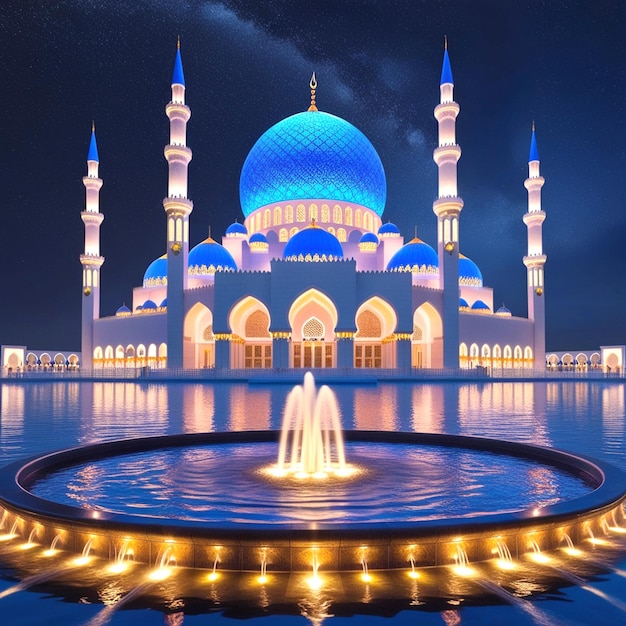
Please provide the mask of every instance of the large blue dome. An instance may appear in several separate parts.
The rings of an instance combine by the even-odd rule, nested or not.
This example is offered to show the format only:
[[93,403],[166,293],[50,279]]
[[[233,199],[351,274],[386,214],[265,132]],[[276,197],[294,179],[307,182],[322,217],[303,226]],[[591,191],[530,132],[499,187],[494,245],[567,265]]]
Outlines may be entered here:
[[414,238],[397,251],[390,260],[387,266],[387,271],[400,271],[427,274],[435,274],[438,272],[439,262],[437,254],[433,248],[418,238]]
[[340,202],[361,204],[382,215],[386,199],[386,181],[383,167],[377,152],[364,134],[355,127],[341,118],[319,111],[306,111],[287,118],[273,126],[260,137],[249,153],[243,166],[240,179],[240,199],[243,212],[246,217],[260,207],[270,204],[309,199],[325,199]]
[[340,243],[336,237],[322,228],[312,225],[293,235],[289,240],[285,246],[282,259],[294,261],[319,261],[334,260],[343,258],[343,250]]

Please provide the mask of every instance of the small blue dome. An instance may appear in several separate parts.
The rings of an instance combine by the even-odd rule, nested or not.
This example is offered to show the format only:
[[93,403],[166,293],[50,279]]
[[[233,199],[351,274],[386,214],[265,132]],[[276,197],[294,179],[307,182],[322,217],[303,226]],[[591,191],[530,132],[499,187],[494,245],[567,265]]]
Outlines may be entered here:
[[283,254],[283,259],[293,261],[318,261],[334,260],[343,258],[343,250],[339,241],[334,235],[319,227],[312,225],[295,234],[291,237],[285,246]]
[[226,230],[226,236],[233,235],[242,235],[244,236],[248,234],[247,228],[242,224],[235,222],[230,225]]
[[166,308],[167,306],[167,298],[164,298],[160,305],[161,308]]
[[116,316],[123,316],[131,314],[131,310],[125,304],[118,308],[116,312]]
[[149,299],[144,302],[142,306],[142,310],[153,310],[157,309],[157,306],[155,302]]
[[467,301],[463,298],[461,297],[459,300],[459,308],[465,308],[469,309],[469,305]]
[[267,237],[264,234],[260,233],[255,233],[249,237],[249,243],[268,243]]
[[438,258],[437,254],[433,248],[418,238],[414,238],[397,251],[390,260],[387,266],[387,271],[399,271],[426,274],[438,274]]
[[459,283],[463,285],[483,287],[483,279],[482,274],[477,265],[473,261],[462,254],[459,254]]
[[232,256],[228,250],[209,237],[195,246],[189,251],[188,260],[189,275],[211,275],[218,271],[237,271],[237,266]]
[[167,285],[167,255],[165,254],[151,262],[144,274],[143,281],[143,286],[147,287],[163,285]]
[[472,304],[471,309],[474,311],[482,311],[486,312],[490,311],[490,309],[488,305],[481,300],[477,300]]
[[381,225],[378,231],[378,235],[400,235],[400,231],[396,225],[390,222]]
[[370,232],[365,232],[361,237],[359,243],[372,243],[376,244],[380,243],[378,238],[375,234]]
[[320,111],[305,111],[291,116],[279,122],[266,131],[252,147],[243,166],[240,179],[240,200],[243,214],[247,217],[258,208],[270,204],[309,199],[322,199],[362,205],[382,216],[386,199],[386,181],[383,167],[377,152],[364,134],[350,123],[336,116]]
[[511,317],[512,315],[511,311],[506,307],[504,305],[496,311],[496,315],[503,317]]

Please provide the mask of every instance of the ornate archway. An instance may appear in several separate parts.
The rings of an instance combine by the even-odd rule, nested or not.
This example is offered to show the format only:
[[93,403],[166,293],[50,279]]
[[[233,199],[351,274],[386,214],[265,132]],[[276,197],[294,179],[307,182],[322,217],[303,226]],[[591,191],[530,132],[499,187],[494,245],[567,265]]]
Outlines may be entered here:
[[335,330],[338,319],[337,309],[330,298],[316,289],[310,289],[299,296],[295,299],[289,311],[288,317],[291,330],[291,346],[290,365],[297,368],[321,367],[326,368],[334,367],[336,362],[335,345]]
[[272,338],[269,330],[270,324],[270,316],[267,307],[259,299],[249,296],[235,304],[229,315],[229,323],[232,333],[230,352],[231,368],[272,368]]
[[183,367],[187,369],[205,368],[214,367],[215,363],[215,341],[213,333],[213,315],[210,309],[200,302],[196,302],[185,315],[184,329]]
[[432,304],[426,302],[416,309],[413,316],[412,357],[411,361],[412,367],[425,368],[443,368],[443,329],[441,317]]
[[396,339],[394,335],[397,327],[397,316],[391,305],[376,295],[362,304],[356,312],[356,320],[357,331],[354,338],[354,366],[365,368],[391,368],[396,367]]

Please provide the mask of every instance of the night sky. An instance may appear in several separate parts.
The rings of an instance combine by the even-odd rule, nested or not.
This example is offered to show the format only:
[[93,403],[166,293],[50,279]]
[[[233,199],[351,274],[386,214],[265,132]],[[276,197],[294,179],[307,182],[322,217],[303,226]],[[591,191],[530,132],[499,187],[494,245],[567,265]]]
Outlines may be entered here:
[[531,123],[535,119],[544,185],[547,331],[547,349],[585,349],[626,342],[626,89],[626,2],[615,1],[515,0],[314,0],[310,1],[106,0],[4,0],[0,9],[0,63],[3,87],[0,109],[2,216],[0,256],[0,342],[40,349],[80,349],[81,255],[83,243],[84,176],[91,123],[95,119],[100,159],[103,265],[101,315],[110,315],[130,297],[150,262],[165,252],[165,214],[161,202],[167,191],[167,165],[162,153],[169,129],[165,111],[179,34],[191,117],[187,140],[194,153],[189,172],[192,246],[206,237],[209,226],[218,241],[231,222],[242,219],[238,194],[240,168],[256,139],[273,124],[308,107],[310,72],[317,72],[319,109],[347,119],[369,137],[384,163],[389,191],[383,221],[394,221],[408,241],[417,225],[419,237],[435,246],[437,170],[431,156],[438,137],[432,109],[438,102],[444,34],[448,36],[457,103],[461,106],[456,138],[463,152],[459,165],[459,194],[465,201],[460,224],[461,251],[478,264],[498,306],[503,303],[516,315],[526,316],[526,228],[522,221],[527,199],[525,187]]

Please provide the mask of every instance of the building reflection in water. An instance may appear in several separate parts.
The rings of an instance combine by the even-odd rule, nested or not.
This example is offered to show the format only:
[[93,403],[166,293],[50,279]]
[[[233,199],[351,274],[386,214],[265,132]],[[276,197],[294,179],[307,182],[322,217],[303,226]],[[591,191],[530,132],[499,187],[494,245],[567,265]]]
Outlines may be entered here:
[[0,452],[10,451],[13,447],[18,446],[23,437],[24,427],[25,397],[25,391],[24,387],[15,385],[2,385],[0,388]]
[[[398,387],[394,385],[369,386],[355,388],[354,394],[353,415],[354,428],[361,430],[395,430],[398,426]],[[344,428],[348,427],[346,423],[348,417],[344,418]]]
[[411,390],[410,405],[411,429],[416,432],[436,433],[440,433],[444,431],[444,414],[445,406],[444,393],[445,385],[413,385]]
[[[269,389],[250,387],[243,385],[234,385],[230,387],[229,403],[224,412],[228,419],[227,430],[232,431],[257,430],[266,430],[271,428],[272,416],[272,403]],[[283,410],[279,406],[278,411]]]
[[624,396],[625,390],[623,385],[619,384],[614,384],[602,388],[601,401],[601,412],[597,412],[603,416],[602,426],[604,443],[609,454],[621,454],[623,448],[624,440],[625,401]]

